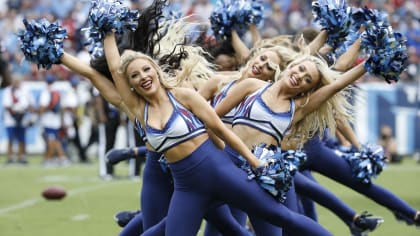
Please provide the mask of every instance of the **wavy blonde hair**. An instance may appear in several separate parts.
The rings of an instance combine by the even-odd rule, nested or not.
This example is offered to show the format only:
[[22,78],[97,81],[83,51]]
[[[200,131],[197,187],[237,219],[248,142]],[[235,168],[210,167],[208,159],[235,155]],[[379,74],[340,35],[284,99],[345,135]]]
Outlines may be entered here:
[[[328,128],[331,135],[335,134],[336,125],[335,116],[339,116],[347,119],[351,121],[353,120],[353,108],[348,99],[350,95],[351,88],[349,87],[337,93],[325,102],[317,109],[306,116],[300,121],[293,126],[285,139],[299,139],[301,145],[318,133],[321,138],[325,129]],[[325,85],[332,83],[334,80],[339,79],[340,72],[332,70],[324,60],[316,56],[304,55],[296,59],[288,65],[288,68],[292,67],[304,61],[309,60],[315,64],[321,76],[319,85],[309,92],[309,94],[301,95],[299,96],[307,96],[309,97],[310,93]],[[303,105],[304,107],[307,103],[307,101]]]
[[200,23],[192,22],[188,19],[192,16],[187,16],[182,18],[176,19],[169,19],[161,23],[159,31],[159,35],[164,35],[155,46],[153,52],[156,58],[159,58],[164,55],[172,53],[175,47],[180,45],[184,45],[189,36],[190,33],[194,31],[194,29],[201,25]]
[[178,86],[183,86],[188,85],[198,90],[202,87],[204,83],[211,79],[215,72],[215,65],[209,62],[204,55],[206,52],[200,47],[191,45],[183,46],[183,50],[187,55],[187,57],[181,60],[180,66],[182,69],[181,73],[173,77],[168,77],[168,81],[171,85]]
[[[182,72],[176,76],[169,76],[165,77],[166,83],[174,87],[175,87],[188,85],[198,90],[207,80],[211,78],[214,72],[215,66],[206,59],[205,55],[209,55],[202,47],[195,45],[185,45],[187,39],[190,33],[193,32],[196,27],[203,24],[195,23],[190,21],[191,16],[187,16],[179,19],[173,19],[163,22],[160,32],[165,35],[159,40],[159,44],[155,46],[154,52],[157,58],[163,57],[164,55],[185,53],[187,56],[180,61],[180,67],[182,68]],[[171,65],[160,65],[164,67],[171,67]]]
[[137,52],[132,50],[126,49],[123,53],[120,58],[121,62],[120,66],[118,70],[118,73],[122,74],[124,78],[128,81],[127,69],[130,63],[134,61],[135,60],[140,59],[147,60],[156,71],[158,75],[158,78],[162,86],[166,89],[173,87],[166,83],[166,79],[165,79],[167,76],[162,70],[159,66],[156,61],[155,61],[149,56],[140,52]]

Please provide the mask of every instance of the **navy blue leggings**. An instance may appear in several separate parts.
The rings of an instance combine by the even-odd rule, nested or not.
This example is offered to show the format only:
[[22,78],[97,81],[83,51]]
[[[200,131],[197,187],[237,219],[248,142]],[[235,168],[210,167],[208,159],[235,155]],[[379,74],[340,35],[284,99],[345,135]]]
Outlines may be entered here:
[[373,183],[369,184],[369,185],[361,183],[360,181],[353,177],[350,165],[347,162],[344,158],[342,158],[335,154],[333,150],[329,148],[316,136],[304,145],[304,149],[308,157],[308,159],[302,168],[315,171],[344,185],[366,196],[381,205],[392,211],[403,213],[405,215],[414,217],[417,211],[393,193],[388,190]]
[[[307,177],[303,174],[298,172],[294,177],[294,182],[293,187],[287,194],[285,205],[290,209],[294,211],[298,212],[298,204],[297,197],[296,193],[309,199],[313,199],[321,205],[329,209],[342,219],[347,225],[351,224],[356,212],[353,210],[337,197],[332,193],[318,183]],[[257,218],[250,217],[252,224],[257,235],[274,235],[278,234],[273,227],[268,226],[265,222],[260,220]],[[239,161],[238,160],[237,155],[238,155],[235,151],[228,147],[227,146],[226,152],[230,154],[231,159],[235,162]],[[296,235],[293,233],[289,233],[286,228],[287,235]],[[268,230],[271,228],[271,231]],[[235,163],[238,165],[239,163]]]
[[353,219],[356,214],[357,213],[346,204],[332,193],[318,183],[308,178],[301,173],[297,172],[294,177],[294,181],[295,185],[296,193],[302,196],[304,196],[313,200],[319,204],[325,207],[334,213],[349,226],[352,223]]
[[[353,209],[352,209],[346,204],[332,193],[318,183],[308,178],[298,171],[294,176],[294,187],[296,192],[293,192],[293,190],[289,191],[287,197],[286,202],[289,201],[290,202],[287,206],[294,210],[298,212],[298,207],[297,195],[305,196],[309,199],[311,199],[330,210],[334,213],[346,224],[350,226],[356,213]],[[283,234],[284,235],[300,235],[290,231],[285,228]]]
[[[141,203],[142,212],[136,215],[124,228],[121,232],[119,236],[138,236],[144,231],[150,229],[149,234],[152,235],[164,235],[165,222],[160,222],[166,217],[170,201],[174,190],[172,178],[170,174],[163,171],[161,165],[158,161],[161,155],[160,153],[148,151],[147,155],[146,162],[143,174],[143,182],[140,201]],[[215,207],[206,212],[205,219],[212,223],[223,235],[228,235],[249,236],[249,232],[237,222],[231,215],[227,205]]]
[[[247,218],[247,214],[244,212],[238,209],[231,206],[229,206],[230,211],[229,214],[232,215],[239,224],[244,227],[246,226]],[[207,222],[205,227],[204,236],[222,236],[222,234],[218,231],[216,227],[215,227],[209,222]]]
[[[313,199],[321,205],[329,209],[342,219],[347,225],[351,224],[356,212],[353,210],[337,197],[335,195],[319,184],[301,173],[296,173],[293,185],[291,189],[287,194],[287,197],[284,205],[288,207],[289,209],[299,213],[299,207],[298,194],[308,199]],[[250,216],[250,220],[257,235],[279,235],[279,229],[256,217]],[[224,150],[230,154],[231,159],[239,165],[237,156],[239,155],[235,151],[228,147]],[[206,227],[206,232],[205,236],[213,236],[220,235],[211,227]],[[297,235],[285,229],[283,235]]]
[[161,167],[161,165],[158,161],[162,154],[161,153],[153,152],[149,151],[147,156],[143,174],[143,178],[142,185],[140,201],[141,209],[144,217],[143,221],[143,225],[144,231],[160,222],[167,214],[169,204],[174,190],[172,180],[172,178],[169,173],[165,173]]
[[[315,221],[318,221],[318,218],[315,204],[313,200],[309,198],[299,194],[297,195],[298,201],[298,212],[302,214],[307,216]],[[305,170],[300,172],[309,179],[315,182],[317,182],[310,171],[309,170]]]
[[[291,211],[286,207],[274,199],[271,195],[261,188],[255,180],[248,180],[247,175],[244,171],[236,167],[225,152],[218,149],[209,139],[190,155],[183,159],[174,163],[170,163],[170,167],[174,181],[174,190],[169,209],[166,224],[166,235],[177,236],[195,236],[199,229],[203,217],[206,211],[218,201],[223,201],[248,213],[275,225],[287,227],[289,231],[301,236],[312,235],[327,236],[332,234],[311,219],[307,217]],[[146,231],[143,235],[148,235]]]
[[144,231],[143,228],[143,214],[144,213],[140,212],[131,220],[129,222],[123,229],[120,233],[119,236],[138,236]]
[[[260,218],[253,215],[248,215],[249,219],[254,231],[256,235],[273,236],[279,236],[283,235],[283,231],[281,227],[272,224]],[[238,221],[241,225],[245,226],[246,222],[247,214],[239,209],[231,206],[231,210],[233,215]],[[232,161],[236,166],[240,166],[242,162],[237,158],[241,155],[234,150],[230,146],[226,146],[224,150],[228,155]],[[297,203],[293,200],[295,196],[294,191],[294,186],[287,194],[287,199],[284,205],[288,207],[289,209],[294,210],[289,207]],[[215,236],[219,234],[210,234],[204,236]]]
[[[168,208],[173,191],[173,187],[172,178],[169,174],[164,172],[158,160],[162,154],[156,152],[148,151],[146,155],[146,161],[144,169],[140,201],[142,212],[136,215],[124,228],[121,232],[119,236],[138,236],[144,231],[158,224],[167,214]],[[164,235],[164,230],[161,231]]]

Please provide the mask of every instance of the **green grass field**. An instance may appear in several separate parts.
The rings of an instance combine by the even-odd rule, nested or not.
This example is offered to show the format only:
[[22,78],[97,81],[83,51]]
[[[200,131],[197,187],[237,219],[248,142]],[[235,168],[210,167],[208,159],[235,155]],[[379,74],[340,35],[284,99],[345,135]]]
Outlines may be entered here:
[[[98,178],[98,168],[96,163],[88,165],[75,164],[70,167],[53,169],[41,167],[39,158],[31,157],[29,166],[0,166],[0,236],[82,236],[87,235],[100,236],[117,235],[121,229],[117,226],[112,217],[115,212],[124,209],[137,209],[139,202],[138,198],[141,181],[125,178],[109,181],[104,181]],[[420,235],[420,229],[403,224],[397,223],[389,211],[364,197],[319,175],[315,175],[318,180],[351,206],[358,212],[368,210],[373,213],[384,217],[385,223],[376,231],[370,234],[380,236],[409,236]],[[405,160],[403,164],[392,165],[387,168],[375,182],[390,190],[396,194],[416,208],[420,210],[420,191],[417,179],[420,175],[420,165],[411,160]],[[335,215],[321,207],[318,207],[320,222],[335,235],[349,235],[349,230]],[[67,195],[62,201],[48,201],[42,198],[41,191],[46,187],[51,185],[61,185],[67,189]],[[126,177],[128,172],[126,164],[121,164],[115,169],[118,176]]]

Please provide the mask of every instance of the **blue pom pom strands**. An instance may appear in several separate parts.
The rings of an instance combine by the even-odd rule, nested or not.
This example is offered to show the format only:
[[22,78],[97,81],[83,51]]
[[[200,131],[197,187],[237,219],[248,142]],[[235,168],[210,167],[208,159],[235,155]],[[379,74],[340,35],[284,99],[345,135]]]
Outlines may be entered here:
[[352,23],[353,27],[357,29],[358,31],[361,26],[369,27],[369,25],[373,25],[382,26],[386,27],[390,25],[388,21],[388,15],[384,11],[380,11],[376,9],[372,9],[365,7],[362,8],[358,8],[353,10],[352,19]]
[[131,10],[126,6],[117,0],[92,0],[92,5],[88,17],[89,27],[82,29],[88,31],[88,33],[86,45],[90,54],[94,57],[103,56],[103,46],[102,42],[105,34],[109,33],[114,30],[118,34],[122,34],[125,30],[136,31],[138,24],[138,20],[140,15],[137,10]]
[[294,176],[297,171],[299,171],[300,167],[306,162],[307,158],[307,157],[306,153],[300,150],[289,150],[285,151],[282,151],[282,155],[283,159],[287,162],[287,165],[292,176]]
[[89,13],[89,22],[90,28],[94,30],[98,30],[98,33],[108,33],[114,30],[118,33],[123,33],[124,30],[128,30],[135,31],[138,25],[139,13],[137,10],[130,10],[127,6],[123,5],[120,1],[116,0],[92,0],[92,6]]
[[35,20],[29,21],[24,18],[23,23],[26,29],[22,29],[17,32],[18,39],[20,40],[21,45],[20,47],[26,59],[38,65],[38,69],[40,68],[50,69],[53,64],[61,64],[60,57],[64,54],[63,43],[64,40],[67,36],[67,32],[57,22],[51,23],[45,19]]
[[339,45],[335,50],[326,56],[330,58],[335,62],[337,58],[338,58],[349,49],[350,46],[358,39],[359,39],[362,33],[361,29],[362,25],[366,30],[370,25],[374,25],[386,27],[390,25],[387,20],[387,15],[380,11],[374,9],[370,9],[366,7],[362,8],[352,8],[350,17],[351,23],[348,33],[344,40],[344,42]]
[[398,83],[400,75],[407,68],[408,52],[407,54],[406,38],[399,33],[386,33],[389,30],[383,29],[375,36],[383,39],[384,41],[382,48],[378,47],[375,54],[371,53],[365,64],[365,69],[370,73],[378,77],[385,79],[386,82],[390,83],[393,81]]
[[210,17],[211,27],[217,39],[229,39],[232,31],[235,30],[240,35],[247,31],[250,24],[258,25],[263,21],[263,17],[264,9],[263,5],[260,1],[256,0],[221,0],[217,2],[215,7]]
[[286,198],[286,194],[290,189],[293,179],[293,178],[289,170],[289,164],[283,157],[280,149],[274,146],[268,146],[265,144],[261,144],[253,147],[253,152],[256,157],[260,159],[263,165],[255,170],[252,169],[250,165],[246,162],[240,167],[248,173],[248,179],[253,179],[255,178],[262,188],[269,192],[277,201],[283,202]]
[[88,41],[85,46],[87,47],[88,51],[92,58],[97,58],[104,57],[104,46],[102,42],[94,41],[98,39],[96,39],[92,37],[90,37],[89,36]]
[[360,18],[360,12],[357,10],[352,10],[351,18],[351,22],[352,22],[347,35],[344,40],[344,42],[339,45],[333,52],[334,55],[330,56],[335,59],[338,58],[348,50],[353,44],[356,40],[360,38],[361,34],[360,27],[367,21],[362,21]]
[[402,34],[395,32],[386,20],[385,14],[375,11],[370,11],[365,8],[369,20],[366,26],[365,32],[361,35],[362,39],[361,46],[365,52],[369,57],[366,61],[365,68],[368,72],[380,78],[382,78],[389,83],[391,83],[391,81],[398,82],[400,74],[407,68],[408,53],[407,50],[406,39]]
[[353,173],[353,176],[358,179],[365,184],[370,184],[372,178],[376,178],[380,174],[384,168],[386,164],[386,158],[384,154],[382,146],[378,145],[372,145],[365,145],[360,151],[352,153],[342,153],[342,157],[345,158],[350,165]]
[[328,32],[327,44],[334,48],[338,47],[345,41],[348,34],[351,23],[351,8],[347,6],[347,2],[344,0],[319,0],[312,2],[312,12],[314,17],[314,21],[320,24],[322,28]]

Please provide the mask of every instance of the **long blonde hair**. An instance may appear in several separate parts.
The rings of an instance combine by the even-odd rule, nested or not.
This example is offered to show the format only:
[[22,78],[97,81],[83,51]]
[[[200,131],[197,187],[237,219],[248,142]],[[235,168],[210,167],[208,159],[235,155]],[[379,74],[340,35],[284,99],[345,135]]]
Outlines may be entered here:
[[166,82],[166,75],[155,61],[149,56],[140,52],[137,52],[132,50],[126,49],[121,56],[121,62],[119,70],[118,68],[118,73],[122,74],[124,78],[128,81],[127,69],[130,63],[137,59],[143,59],[148,61],[156,71],[158,75],[158,78],[162,86],[166,89],[173,87],[169,85]]
[[[155,45],[154,53],[158,59],[170,54],[185,54],[186,56],[180,60],[180,67],[182,68],[182,72],[176,76],[169,76],[165,77],[166,83],[174,87],[189,85],[191,87],[198,89],[213,75],[215,67],[216,66],[208,61],[205,56],[207,53],[200,46],[194,45],[185,45],[188,37],[196,28],[203,24],[191,22],[191,16],[187,16],[179,19],[171,19],[163,22],[160,31],[164,36],[159,40],[159,44]],[[160,65],[164,68],[171,68],[172,65]]]
[[[351,88],[349,87],[337,93],[318,107],[316,110],[307,115],[300,121],[293,126],[285,139],[290,139],[299,138],[302,145],[309,139],[318,133],[322,137],[325,129],[328,128],[331,135],[335,134],[336,123],[335,118],[336,115],[347,119],[351,121],[353,120],[353,107],[349,101],[350,92]],[[330,68],[324,60],[316,56],[302,55],[287,66],[289,68],[307,60],[314,62],[321,76],[320,84],[311,91],[309,93],[314,91],[320,87],[331,83],[338,78],[341,72],[335,71]],[[308,96],[311,94],[306,94],[302,96]],[[305,102],[304,106],[308,102]]]

